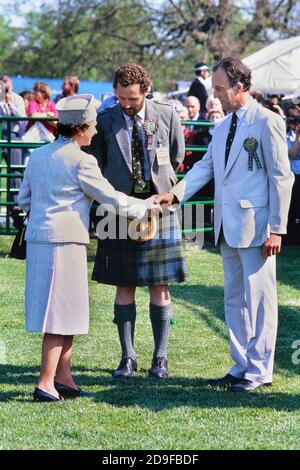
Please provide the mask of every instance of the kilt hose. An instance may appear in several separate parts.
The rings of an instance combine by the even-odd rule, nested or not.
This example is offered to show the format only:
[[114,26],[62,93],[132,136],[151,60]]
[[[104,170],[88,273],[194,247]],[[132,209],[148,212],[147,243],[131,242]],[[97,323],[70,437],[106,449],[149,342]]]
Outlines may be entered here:
[[170,212],[159,219],[157,235],[151,240],[143,242],[138,242],[129,238],[125,239],[109,239],[99,240],[92,277],[96,282],[112,285],[128,287],[141,286],[158,286],[165,285],[172,281],[177,282],[184,282],[187,278],[187,271],[183,253],[182,241],[179,222],[176,212]]

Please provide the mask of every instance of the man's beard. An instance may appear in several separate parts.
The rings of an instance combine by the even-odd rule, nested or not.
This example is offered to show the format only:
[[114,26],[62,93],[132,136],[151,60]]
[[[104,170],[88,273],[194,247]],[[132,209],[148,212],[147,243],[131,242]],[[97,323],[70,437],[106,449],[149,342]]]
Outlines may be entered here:
[[138,111],[136,109],[132,108],[122,108],[123,112],[127,115],[131,117],[132,117],[137,114]]
[[144,100],[143,102],[138,105],[137,105],[134,107],[126,108],[122,107],[123,112],[127,115],[131,117],[135,116],[136,115],[140,112],[143,107],[144,103]]

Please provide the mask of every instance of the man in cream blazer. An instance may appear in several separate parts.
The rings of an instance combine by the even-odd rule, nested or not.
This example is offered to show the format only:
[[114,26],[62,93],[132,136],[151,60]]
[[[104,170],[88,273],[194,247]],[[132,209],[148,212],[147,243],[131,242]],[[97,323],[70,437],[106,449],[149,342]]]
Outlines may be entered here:
[[219,98],[225,110],[230,112],[214,129],[213,138],[206,154],[169,193],[156,197],[157,201],[169,203],[186,201],[213,177],[215,178],[214,217],[215,243],[220,242],[224,271],[225,316],[230,342],[230,351],[234,364],[225,377],[207,380],[209,385],[227,387],[232,391],[248,392],[272,382],[273,366],[277,327],[276,272],[275,260],[281,246],[281,235],[285,233],[293,179],[289,166],[284,122],[281,117],[264,108],[251,98],[248,91],[251,85],[251,71],[237,58],[229,57],[222,60],[214,67],[212,81],[215,97]]

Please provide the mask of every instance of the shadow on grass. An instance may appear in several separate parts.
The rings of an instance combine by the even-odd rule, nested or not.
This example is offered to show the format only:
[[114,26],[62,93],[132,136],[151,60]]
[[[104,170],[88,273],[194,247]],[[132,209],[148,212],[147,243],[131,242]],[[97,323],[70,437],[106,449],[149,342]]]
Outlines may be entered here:
[[[224,301],[223,288],[218,286],[207,286],[199,284],[189,284],[185,285],[181,284],[172,285],[170,289],[172,296],[177,302],[182,303],[185,308],[189,308],[191,314],[205,321],[208,327],[217,334],[224,339],[227,339],[224,314]],[[201,312],[198,308],[202,308]]]
[[[172,285],[171,290],[172,295],[180,305],[181,302],[185,308],[190,308],[190,313],[205,322],[210,329],[221,338],[229,342],[229,339],[226,330],[223,301],[223,289],[218,286],[206,286],[199,284],[191,285]],[[275,366],[285,370],[295,372],[299,371],[292,361],[292,356],[295,351],[292,347],[293,342],[300,339],[299,312],[299,308],[290,306],[279,305],[279,321],[275,359]]]
[[[95,402],[104,402],[116,407],[122,408],[135,407],[144,408],[156,412],[167,410],[179,407],[198,408],[214,408],[218,409],[223,408],[264,408],[273,409],[279,411],[294,411],[300,409],[300,394],[288,394],[280,392],[273,393],[270,389],[264,388],[253,393],[244,395],[222,390],[214,389],[205,385],[204,379],[192,379],[186,378],[175,377],[158,382],[154,379],[146,379],[134,378],[125,383],[115,382],[110,379],[111,387],[99,392],[95,393],[94,398]],[[107,380],[104,385],[108,385]]]
[[[39,377],[39,365],[35,366],[6,364],[4,365],[0,365],[0,387],[15,386],[17,388],[29,385],[31,386],[33,392]],[[107,368],[87,368],[78,366],[72,368],[76,382],[82,387],[99,386],[103,381],[98,379],[101,374],[107,374],[111,375],[112,370]],[[0,388],[0,402],[12,400],[15,401],[27,401],[31,399],[29,395],[23,392],[18,392],[14,390],[7,392],[8,391],[3,392]],[[111,378],[103,379],[108,382],[112,379]]]
[[[33,366],[24,365],[4,364],[0,364],[0,382],[3,386],[3,384],[23,384],[23,385],[31,383],[34,384],[38,378],[39,372],[39,365]],[[110,374],[112,373],[113,369],[107,368],[91,368],[80,366],[75,366],[71,368],[75,375],[76,379],[82,381],[82,384],[90,386],[99,384],[98,377],[94,374],[101,374],[105,373]]]
[[[119,409],[137,407],[155,412],[173,409],[177,407],[219,409],[241,408],[260,409],[266,408],[281,411],[295,411],[300,409],[300,394],[291,394],[280,392],[273,392],[272,388],[266,387],[250,394],[237,394],[224,390],[212,388],[206,385],[205,379],[198,377],[193,378],[173,377],[163,380],[137,376],[124,380],[118,380],[112,379],[110,369],[74,367],[76,381],[83,387],[100,387],[99,391],[93,392],[91,398],[81,400],[91,400],[98,404],[106,403]],[[32,401],[31,392],[27,393],[19,386],[31,385],[33,391],[38,375],[38,367],[28,366],[0,365],[1,385],[14,385],[15,389],[8,391],[0,391],[0,402],[17,402],[28,403]]]

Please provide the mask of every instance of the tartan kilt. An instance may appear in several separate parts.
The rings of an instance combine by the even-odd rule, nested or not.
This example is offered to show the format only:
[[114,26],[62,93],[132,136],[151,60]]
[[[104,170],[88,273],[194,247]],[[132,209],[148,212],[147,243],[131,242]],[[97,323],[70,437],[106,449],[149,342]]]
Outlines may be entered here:
[[125,239],[109,239],[99,240],[95,263],[92,275],[92,279],[100,283],[125,287],[144,286],[158,286],[167,284],[172,281],[175,282],[184,282],[187,278],[187,271],[183,253],[182,241],[179,222],[176,212],[170,212],[159,219],[158,228],[156,236],[151,240],[140,243],[129,238]]

